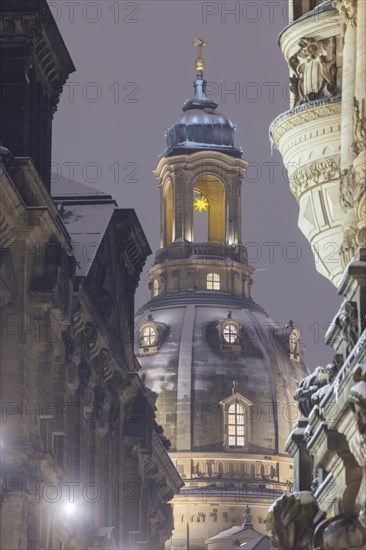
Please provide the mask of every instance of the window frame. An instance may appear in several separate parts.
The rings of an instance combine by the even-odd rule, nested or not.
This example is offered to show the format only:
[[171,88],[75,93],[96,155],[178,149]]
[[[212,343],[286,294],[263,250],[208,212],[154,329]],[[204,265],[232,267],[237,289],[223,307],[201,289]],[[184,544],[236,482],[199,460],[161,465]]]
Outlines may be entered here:
[[210,272],[206,274],[206,290],[212,290],[217,291],[221,289],[221,279],[220,274],[219,274],[215,272]]
[[[222,337],[226,344],[232,345],[235,344],[239,343],[239,328],[237,323],[233,321],[229,320],[231,321],[226,321],[222,323],[222,330],[221,328]],[[234,329],[235,335],[235,336],[234,340],[229,339],[226,339],[225,334],[227,327],[229,330],[229,338],[230,338],[232,334],[231,330]]]
[[[241,395],[242,394],[235,393],[220,403],[222,412],[222,430],[223,446],[226,451],[235,452],[241,452],[250,450],[251,442],[251,420],[250,409],[253,403]],[[230,414],[230,407],[235,404],[235,410],[237,405],[241,407],[239,410],[243,412],[238,416],[244,416],[242,425],[235,422],[235,434],[230,434],[229,426],[233,426],[234,424],[230,423],[229,415],[234,416]],[[229,438],[235,436],[235,444],[233,445]],[[243,426],[243,430],[237,430],[237,428]],[[243,445],[239,438],[243,437]],[[243,434],[238,432],[243,431]]]
[[[148,323],[141,326],[140,331],[140,347],[144,348],[147,347],[157,346],[158,338],[158,334],[156,326],[155,327],[152,323]],[[147,344],[144,340],[145,336],[144,333],[146,330],[153,331],[154,333],[154,339],[150,341]],[[149,337],[150,338],[151,337],[151,333],[150,332]]]
[[159,282],[157,278],[156,277],[153,281],[153,296],[154,298],[158,296],[159,294]]

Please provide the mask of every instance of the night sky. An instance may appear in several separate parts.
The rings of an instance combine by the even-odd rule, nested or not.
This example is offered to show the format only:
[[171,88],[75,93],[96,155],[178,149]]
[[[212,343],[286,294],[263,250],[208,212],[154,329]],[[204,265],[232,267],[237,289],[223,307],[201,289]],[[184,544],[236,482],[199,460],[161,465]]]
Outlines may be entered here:
[[[183,102],[192,96],[196,50],[191,43],[195,35],[204,35],[207,40],[205,76],[210,96],[220,104],[218,110],[231,118],[237,126],[235,145],[243,149],[243,157],[251,163],[243,190],[243,243],[247,245],[251,264],[258,270],[254,277],[253,297],[274,320],[284,324],[292,319],[301,330],[306,362],[310,369],[333,360],[333,350],[322,343],[326,328],[338,309],[339,300],[335,286],[317,272],[309,244],[297,226],[298,206],[290,191],[280,155],[275,151],[272,156],[268,133],[270,122],[289,107],[287,95],[288,70],[277,44],[278,34],[287,24],[287,0],[252,0],[237,2],[155,1],[120,2],[105,0],[99,2],[54,0],[49,3],[77,70],[66,84],[54,121],[53,144],[53,171],[113,195],[120,207],[135,208],[153,252],[159,247],[159,192],[152,172],[165,145],[164,132],[180,114]],[[150,298],[146,278],[143,273],[136,298],[137,308]],[[147,264],[153,264],[152,255]]]

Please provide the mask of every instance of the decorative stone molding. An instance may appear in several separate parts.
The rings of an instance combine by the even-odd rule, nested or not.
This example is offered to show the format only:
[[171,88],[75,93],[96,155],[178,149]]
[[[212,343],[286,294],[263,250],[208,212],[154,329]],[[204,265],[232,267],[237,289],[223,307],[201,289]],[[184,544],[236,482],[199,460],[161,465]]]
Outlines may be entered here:
[[331,180],[335,177],[339,170],[339,161],[338,157],[328,157],[312,162],[296,170],[290,177],[290,188],[295,197],[298,199],[303,192],[307,190],[309,186],[320,184]]
[[361,101],[354,97],[353,112],[353,130],[354,140],[352,144],[352,149],[355,154],[358,155],[365,150],[366,146],[366,124],[365,101],[363,97]]
[[284,134],[295,128],[313,120],[322,119],[329,116],[340,115],[341,111],[341,105],[340,98],[332,98],[334,99],[323,100],[319,100],[299,106],[280,115],[273,121],[270,127],[270,134],[275,144],[277,145]]
[[294,96],[295,106],[305,103],[320,99],[328,98],[336,95],[337,91],[336,80],[336,54],[335,56],[336,44],[335,37],[317,41],[312,38],[302,38],[298,44],[298,50],[289,60],[289,65],[293,72],[290,78],[290,89]]

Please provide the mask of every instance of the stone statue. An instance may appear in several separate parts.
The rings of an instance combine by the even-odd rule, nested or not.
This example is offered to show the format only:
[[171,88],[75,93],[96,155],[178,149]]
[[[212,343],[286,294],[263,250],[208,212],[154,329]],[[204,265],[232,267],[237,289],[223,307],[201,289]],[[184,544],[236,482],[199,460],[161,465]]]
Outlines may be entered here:
[[309,375],[301,381],[298,388],[295,393],[294,397],[298,402],[298,407],[301,413],[307,418],[314,405],[319,403],[325,394],[340,370],[343,364],[343,354],[336,354],[332,362],[325,367],[319,366]]
[[297,328],[293,328],[289,336],[289,346],[290,354],[295,356],[299,356],[299,352],[300,332]]
[[343,334],[346,340],[347,344],[346,351],[347,355],[351,352],[353,348],[356,344],[358,339],[358,315],[356,302],[346,301],[338,316],[337,321],[343,330]]
[[334,39],[330,39],[326,41],[317,41],[312,38],[303,38],[298,43],[299,49],[289,60],[289,64],[294,73],[290,78],[290,88],[295,97],[295,105],[296,105],[335,95],[336,91],[336,65],[334,51]]
[[319,366],[314,370],[314,372],[306,377],[300,382],[299,386],[294,395],[294,399],[298,401],[298,407],[301,413],[306,417],[308,417],[312,408],[314,404],[312,400],[313,395],[321,388],[329,383],[329,376],[325,367]]

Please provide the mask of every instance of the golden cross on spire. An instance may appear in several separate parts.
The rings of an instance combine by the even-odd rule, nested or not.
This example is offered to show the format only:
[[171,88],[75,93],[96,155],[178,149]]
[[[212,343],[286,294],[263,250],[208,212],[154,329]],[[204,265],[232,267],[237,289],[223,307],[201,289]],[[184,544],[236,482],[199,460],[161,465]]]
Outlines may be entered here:
[[193,44],[198,50],[198,57],[196,58],[195,65],[197,73],[202,74],[205,67],[205,63],[202,54],[202,49],[206,47],[207,43],[206,39],[202,36],[198,36],[193,39]]

